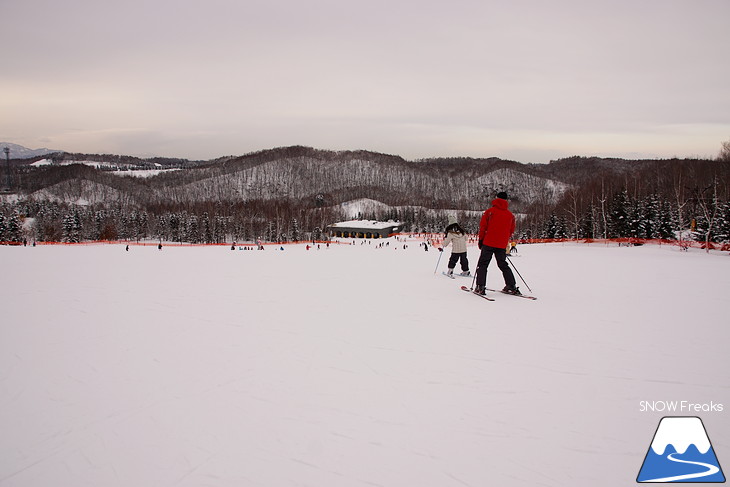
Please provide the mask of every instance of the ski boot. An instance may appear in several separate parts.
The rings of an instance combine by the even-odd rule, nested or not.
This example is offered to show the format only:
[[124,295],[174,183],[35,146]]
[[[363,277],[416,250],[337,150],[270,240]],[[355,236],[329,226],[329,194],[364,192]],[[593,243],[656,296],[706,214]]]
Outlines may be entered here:
[[463,277],[467,277],[471,276],[471,275],[470,271],[464,271],[459,274],[459,275]]
[[518,295],[518,296],[522,294],[519,290],[519,288],[515,286],[505,286],[502,291],[502,292],[507,294]]
[[474,289],[473,293],[484,296],[486,294],[486,290],[485,286],[481,286],[477,285]]
[[453,274],[454,270],[453,268],[448,268],[446,275],[453,278]]

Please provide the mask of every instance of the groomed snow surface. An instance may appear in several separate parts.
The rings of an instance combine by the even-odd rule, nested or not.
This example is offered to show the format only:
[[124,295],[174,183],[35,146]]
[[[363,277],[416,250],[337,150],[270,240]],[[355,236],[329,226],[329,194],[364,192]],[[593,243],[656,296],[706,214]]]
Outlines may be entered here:
[[[442,487],[525,486],[632,486],[663,412],[640,412],[640,401],[682,400],[725,405],[723,412],[690,413],[702,418],[721,464],[730,464],[730,337],[729,324],[730,256],[666,246],[625,247],[577,244],[521,245],[513,262],[540,300],[534,301],[497,294],[493,303],[458,290],[472,279],[445,279],[447,249],[435,274],[438,251],[391,239],[389,247],[379,248],[377,242],[306,249],[304,244],[249,252],[228,247],[146,246],[107,245],[0,247],[2,321],[0,325],[0,486],[152,486],[334,486]],[[504,285],[494,261],[487,276],[490,287]],[[468,254],[474,270],[478,250],[473,247]]]

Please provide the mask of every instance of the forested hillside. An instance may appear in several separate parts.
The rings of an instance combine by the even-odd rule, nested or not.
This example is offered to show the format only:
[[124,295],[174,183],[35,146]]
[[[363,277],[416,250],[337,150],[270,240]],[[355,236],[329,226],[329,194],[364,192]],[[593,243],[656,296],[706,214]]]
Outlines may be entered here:
[[[8,187],[0,213],[0,241],[36,240],[65,241],[108,239],[156,239],[185,242],[251,241],[258,238],[275,241],[320,238],[328,224],[353,217],[402,220],[410,231],[441,231],[449,213],[455,212],[468,229],[475,232],[480,214],[499,190],[510,193],[512,210],[519,216],[518,233],[522,238],[560,237],[583,238],[624,237],[651,238],[674,238],[677,231],[693,228],[700,237],[716,241],[729,239],[729,162],[707,160],[627,160],[574,157],[545,164],[525,164],[497,159],[445,158],[409,161],[397,156],[361,151],[326,151],[294,146],[201,162],[178,159],[142,159],[124,156],[61,153],[13,162]],[[366,198],[381,203],[358,215],[348,215],[342,204]]]

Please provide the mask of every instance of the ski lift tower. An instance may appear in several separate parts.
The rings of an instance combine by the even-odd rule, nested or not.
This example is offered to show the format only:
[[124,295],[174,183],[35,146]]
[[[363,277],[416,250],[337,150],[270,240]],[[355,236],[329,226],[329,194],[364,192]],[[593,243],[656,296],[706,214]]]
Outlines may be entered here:
[[5,152],[6,162],[6,185],[5,189],[8,193],[10,190],[11,184],[10,171],[9,158],[9,154],[10,150],[9,147],[5,147],[3,150],[4,154]]

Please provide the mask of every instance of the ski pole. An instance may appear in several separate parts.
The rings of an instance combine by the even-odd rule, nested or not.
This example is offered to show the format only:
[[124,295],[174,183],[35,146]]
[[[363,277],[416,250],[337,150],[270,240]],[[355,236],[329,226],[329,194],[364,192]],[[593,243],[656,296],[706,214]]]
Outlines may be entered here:
[[532,291],[531,289],[524,279],[509,257],[510,256],[505,256],[507,257],[507,259],[519,276],[522,281],[531,293]]
[[443,254],[443,251],[440,251],[439,254],[439,256],[436,267],[434,271],[434,275],[435,275],[438,269],[438,267],[440,263],[441,258]]

